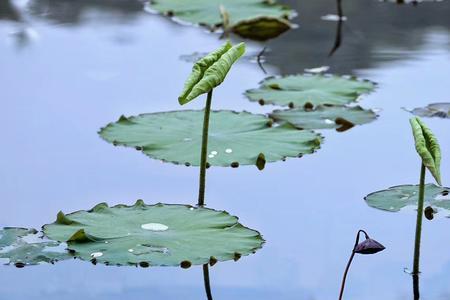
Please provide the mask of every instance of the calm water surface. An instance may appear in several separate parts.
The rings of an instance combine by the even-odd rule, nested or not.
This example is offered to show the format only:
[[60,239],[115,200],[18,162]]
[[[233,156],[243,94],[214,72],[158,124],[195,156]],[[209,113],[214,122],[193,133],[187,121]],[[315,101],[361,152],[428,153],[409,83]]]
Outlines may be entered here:
[[[261,231],[267,242],[262,250],[237,262],[220,263],[212,268],[211,275],[215,299],[336,299],[343,270],[351,250],[356,230],[362,227],[386,246],[387,250],[375,256],[357,256],[348,279],[346,299],[412,299],[411,279],[403,270],[412,266],[415,211],[395,214],[370,209],[362,199],[367,193],[394,185],[418,182],[420,163],[414,149],[408,121],[409,115],[401,107],[412,108],[434,102],[448,102],[450,79],[450,1],[416,6],[400,6],[368,0],[344,0],[344,10],[348,18],[344,25],[342,46],[332,58],[327,57],[334,42],[337,22],[321,21],[321,16],[335,13],[334,0],[286,1],[299,11],[298,28],[266,44],[248,42],[249,54],[255,54],[267,45],[265,67],[270,75],[303,73],[303,69],[327,65],[333,73],[357,75],[380,83],[377,91],[363,99],[362,107],[381,109],[378,121],[342,133],[323,131],[325,142],[318,154],[267,165],[263,173],[252,167],[209,169],[206,204],[239,216],[244,224]],[[0,154],[0,226],[39,226],[54,220],[57,212],[90,208],[99,202],[132,203],[140,197],[147,202],[196,203],[198,169],[161,163],[129,149],[112,147],[97,136],[97,129],[122,115],[179,109],[176,98],[192,65],[179,57],[216,49],[223,41],[199,28],[179,25],[144,11],[141,1],[123,0],[57,0],[14,1],[0,0],[0,93],[2,126]],[[40,299],[51,300],[204,299],[201,269],[109,267],[74,261],[19,269],[12,267],[0,267],[0,300]],[[422,255],[422,299],[450,299],[450,219],[440,218],[424,224]],[[245,99],[242,91],[254,87],[266,76],[258,66],[248,60],[240,60],[223,85],[215,91],[214,108],[268,112],[274,107],[262,107]],[[426,119],[440,140],[444,158],[442,164],[443,182],[450,185],[450,124],[448,120]],[[184,108],[202,108],[202,101],[197,101]]]

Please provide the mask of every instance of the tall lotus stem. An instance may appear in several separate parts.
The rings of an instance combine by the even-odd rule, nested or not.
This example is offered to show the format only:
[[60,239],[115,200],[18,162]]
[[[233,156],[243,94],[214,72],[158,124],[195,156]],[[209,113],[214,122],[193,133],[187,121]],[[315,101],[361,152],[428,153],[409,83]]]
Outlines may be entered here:
[[420,294],[419,293],[419,276],[418,278],[420,272],[419,268],[420,256],[420,250],[421,238],[422,224],[424,205],[424,193],[425,185],[426,167],[422,162],[421,167],[420,179],[419,194],[416,223],[415,240],[414,252],[413,269],[412,275],[413,277],[413,281],[414,299],[419,299]]
[[[208,142],[208,137],[209,121],[213,89],[222,83],[231,67],[245,52],[245,44],[243,43],[233,46],[227,41],[223,46],[200,59],[194,64],[191,75],[188,78],[181,94],[178,98],[179,103],[183,105],[191,101],[201,95],[207,92],[207,100],[204,113],[203,129],[202,136],[201,155],[199,185],[198,206],[202,208],[205,204],[205,193],[206,177]],[[205,288],[208,300],[212,300],[209,278],[209,273],[208,264],[203,264],[203,271]]]
[[[207,93],[207,99],[205,107],[203,125],[202,139],[201,156],[200,168],[199,185],[198,206],[202,208],[205,204],[204,197],[205,199],[206,175],[207,154],[208,148],[208,141],[209,121],[211,106],[213,89]],[[208,300],[213,300],[211,291],[209,275],[209,269],[208,264],[203,264],[203,273],[205,290]]]
[[419,299],[419,272],[420,248],[421,240],[422,222],[424,210],[424,201],[425,183],[426,169],[428,169],[438,184],[441,185],[440,163],[441,159],[441,153],[439,144],[437,139],[432,132],[419,118],[416,117],[409,120],[411,125],[415,142],[415,147],[417,152],[421,158],[422,162],[421,167],[419,191],[415,237],[414,257],[413,262],[413,270],[412,274],[413,278],[413,289],[414,299]]
[[203,126],[202,141],[201,153],[200,172],[199,185],[198,206],[202,207],[205,205],[204,200],[205,196],[206,174],[208,143],[209,120],[211,107],[212,97],[213,90],[211,89],[207,95],[207,99],[205,107],[204,116]]

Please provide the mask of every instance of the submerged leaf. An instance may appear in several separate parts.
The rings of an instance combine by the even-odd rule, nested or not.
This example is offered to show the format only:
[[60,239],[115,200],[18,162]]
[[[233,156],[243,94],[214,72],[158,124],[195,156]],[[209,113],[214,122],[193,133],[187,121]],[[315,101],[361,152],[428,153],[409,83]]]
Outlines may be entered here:
[[301,129],[329,129],[334,128],[338,131],[341,132],[349,129],[356,125],[361,125],[371,122],[376,119],[377,115],[371,110],[365,110],[359,106],[354,107],[340,106],[319,106],[312,110],[306,110],[303,108],[284,110],[276,110],[272,113],[269,116],[278,122],[287,122]]
[[[392,212],[397,212],[406,207],[417,207],[418,203],[419,189],[419,185],[402,185],[389,188],[385,190],[375,192],[368,195],[365,198],[366,203],[371,207]],[[449,194],[450,188],[446,187],[440,187],[433,184],[425,184],[424,206],[431,206],[429,207],[443,209],[450,216],[450,201]]]
[[[257,165],[258,159],[262,153],[266,162],[273,162],[285,159],[287,157],[296,157],[313,152],[320,147],[321,136],[311,131],[303,130],[298,130],[289,125],[281,126],[271,126],[271,120],[263,115],[256,115],[245,112],[238,113],[231,111],[212,111],[208,142],[208,156],[207,161],[210,166],[229,166],[236,167],[240,165]],[[98,133],[107,141],[116,145],[122,145],[135,148],[142,151],[150,157],[170,162],[194,166],[200,166],[200,150],[202,138],[203,111],[174,111],[141,115],[109,124]],[[257,166],[262,167],[262,159]]]
[[[75,256],[81,259],[109,265],[138,265],[142,267],[155,266],[181,266],[182,268],[219,261],[234,260],[237,255],[241,256],[250,254],[262,247],[264,241],[259,232],[245,227],[238,222],[238,218],[230,215],[226,212],[203,208],[197,208],[186,205],[172,205],[166,204],[146,205],[141,199],[131,206],[121,205],[110,207],[103,205],[101,209],[92,209],[88,211],[78,211],[65,216],[74,221],[70,225],[54,222],[43,227],[44,233],[52,239],[67,242],[69,249],[75,251]],[[74,235],[90,237],[73,239]]]
[[375,84],[369,81],[337,76],[330,76],[318,74],[305,74],[303,75],[294,75],[278,78],[268,78],[261,82],[261,86],[257,89],[248,90],[245,94],[252,101],[257,101],[261,104],[272,104],[292,107],[312,107],[320,105],[343,105],[357,101],[358,97],[374,90]]
[[418,117],[410,119],[410,121],[415,141],[416,152],[417,151],[422,160],[423,165],[429,170],[435,179],[438,184],[441,185],[440,166],[441,156],[440,147],[438,141],[432,132]]
[[245,44],[241,43],[233,46],[228,42],[223,45],[223,46],[199,60],[194,64],[191,75],[187,79],[183,90],[178,99],[181,105],[188,103],[200,95],[209,92],[222,83],[231,67],[245,52]]
[[68,259],[73,257],[64,249],[61,250],[60,243],[54,241],[42,240],[37,231],[38,230],[32,229],[11,227],[7,227],[0,230],[0,258],[8,259],[9,264],[13,264],[17,267],[21,268],[27,265],[34,265],[46,262],[47,263],[53,263],[57,261]]

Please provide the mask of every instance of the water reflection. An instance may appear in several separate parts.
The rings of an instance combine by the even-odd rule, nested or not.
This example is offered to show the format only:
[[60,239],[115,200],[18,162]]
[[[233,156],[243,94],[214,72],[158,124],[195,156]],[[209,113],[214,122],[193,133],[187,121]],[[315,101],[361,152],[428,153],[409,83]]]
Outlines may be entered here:
[[28,9],[30,14],[46,20],[60,24],[80,25],[88,21],[96,20],[94,21],[119,22],[130,21],[137,17],[139,14],[143,13],[144,3],[138,0],[79,0],[75,1],[69,0],[35,0],[29,2]]
[[[284,0],[283,2],[299,12],[299,17],[292,21],[300,24],[300,28],[292,30],[280,37],[265,44],[268,48],[267,61],[280,69],[282,74],[295,73],[302,69],[331,64],[333,72],[350,73],[355,69],[365,69],[382,62],[404,59],[410,56],[426,42],[427,33],[437,29],[448,31],[450,27],[448,16],[450,12],[450,3],[447,1],[417,5],[391,5],[374,1],[358,1],[326,0],[306,1]],[[19,22],[30,17],[68,26],[88,26],[93,22],[107,24],[132,22],[143,16],[150,18],[161,17],[144,12],[145,3],[140,0],[81,0],[77,1],[67,0],[44,0],[26,1],[21,5],[14,5],[18,1],[4,0],[0,2],[0,19]],[[323,16],[337,11],[337,23],[321,20]],[[18,44],[23,46],[29,44],[24,31],[17,35]],[[343,35],[347,37],[337,59],[330,58],[343,43]],[[348,21],[343,20],[344,11]],[[219,36],[211,34],[211,39]],[[129,40],[126,36],[123,40]]]
[[[450,31],[450,23],[448,19],[450,12],[450,1],[431,3],[424,3],[416,6],[410,5],[393,5],[376,1],[343,1],[341,10],[345,12],[348,21],[338,22],[336,30],[336,23],[321,20],[321,16],[336,12],[336,1],[303,1],[287,0],[286,3],[298,11],[300,28],[296,30],[292,30],[278,39],[269,42],[269,48],[272,50],[268,56],[268,61],[279,68],[282,74],[289,74],[299,72],[299,65],[305,68],[314,67],[322,65],[331,65],[333,72],[350,73],[355,69],[366,69],[387,61],[402,60],[412,56],[414,51],[419,50],[427,41],[427,35],[433,30],[441,30],[446,32]],[[332,58],[328,57],[330,50],[330,44],[335,41],[332,52],[340,46],[339,50]],[[343,35],[345,35],[345,43],[341,44]]]
[[12,5],[11,0],[3,0],[1,1],[0,2],[0,20],[4,20],[15,21],[17,22],[21,21],[21,15],[18,9]]

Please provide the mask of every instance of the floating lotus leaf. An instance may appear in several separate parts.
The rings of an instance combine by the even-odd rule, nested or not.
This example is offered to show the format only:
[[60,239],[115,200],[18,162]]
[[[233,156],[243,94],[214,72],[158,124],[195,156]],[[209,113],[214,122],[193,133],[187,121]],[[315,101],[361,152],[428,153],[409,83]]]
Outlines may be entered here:
[[138,200],[134,206],[119,205],[111,207],[104,203],[99,204],[89,211],[79,211],[66,215],[60,212],[56,221],[43,227],[44,233],[52,239],[67,242],[69,249],[75,251],[75,256],[81,259],[111,265],[139,265],[143,267],[154,266],[180,266],[184,268],[208,263],[213,264],[218,261],[237,260],[242,256],[253,253],[263,245],[264,241],[259,232],[249,229],[238,223],[238,218],[230,215],[226,212],[203,208],[197,208],[186,205],[170,205],[166,204],[146,205],[142,200]]
[[433,103],[421,108],[415,108],[411,111],[409,111],[415,115],[422,117],[435,117],[446,118],[450,118],[450,103]]
[[53,263],[57,261],[64,260],[72,257],[69,253],[60,247],[60,243],[53,241],[47,241],[40,238],[36,229],[32,229],[11,227],[7,227],[0,230],[0,258],[8,259],[9,263],[13,264],[18,267],[23,267],[27,265],[34,265],[46,262],[47,263]]
[[37,230],[35,229],[24,228],[16,227],[6,227],[1,230],[0,231],[0,249],[7,246],[11,246],[13,244],[18,240],[21,238],[30,234],[37,234]]
[[367,80],[361,80],[354,78],[338,76],[333,76],[317,74],[306,74],[302,75],[294,75],[277,78],[268,78],[261,82],[260,88],[249,90],[244,94],[252,101],[257,101],[261,104],[273,104],[282,106],[311,108],[320,105],[343,105],[357,101],[358,97],[374,90],[375,84]]
[[275,37],[292,27],[288,21],[288,19],[294,16],[294,11],[284,6],[274,3],[276,1],[248,0],[151,0],[149,8],[156,11],[175,18],[179,20],[193,24],[199,24],[208,28],[213,31],[219,28],[230,30],[244,37],[259,40],[263,40]]
[[191,74],[187,80],[183,90],[178,99],[181,105],[186,104],[200,95],[208,92],[222,83],[231,67],[245,52],[245,44],[243,43],[233,46],[228,42],[221,47],[197,61],[194,65]]
[[[231,111],[211,111],[208,145],[208,163],[212,166],[220,166],[257,165],[261,152],[266,162],[272,162],[313,152],[320,147],[321,136],[311,131],[298,130],[289,125],[277,126],[271,126],[271,119],[261,115],[256,115],[245,112],[238,113]],[[114,144],[134,147],[152,158],[170,162],[196,166],[200,165],[200,150],[202,137],[203,111],[174,111],[139,115],[135,117],[121,117],[116,123],[112,123],[103,128],[99,133],[105,140]]]
[[338,106],[319,106],[314,109],[310,110],[302,108],[283,110],[277,110],[270,114],[271,118],[278,122],[287,122],[301,129],[327,129],[336,128],[336,130],[340,132],[345,131],[357,125],[365,124],[371,122],[377,118],[377,115],[371,110],[365,110],[358,106],[354,107]]
[[415,117],[410,120],[413,132],[415,143],[416,150],[422,159],[423,164],[431,173],[435,179],[438,184],[441,184],[440,167],[441,156],[440,147],[438,142],[436,138],[432,132],[419,118]]
[[[394,212],[398,212],[403,208],[409,206],[417,207],[418,203],[419,189],[419,185],[401,185],[388,188],[388,189],[372,193],[365,197],[365,200],[369,206],[379,209]],[[446,187],[442,187],[432,184],[426,184],[425,187],[424,206],[428,206],[445,210],[446,214],[450,215],[450,201],[449,194],[450,188]]]

